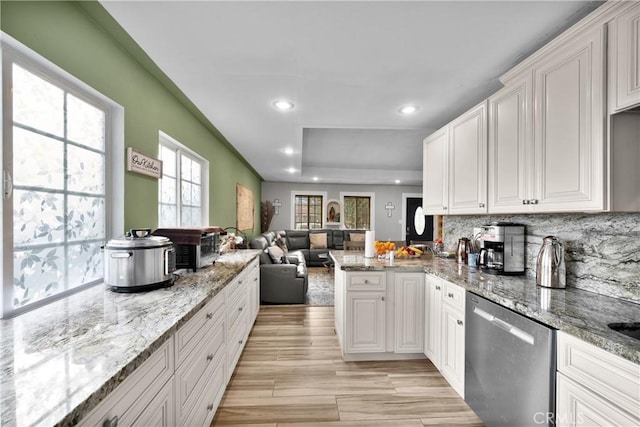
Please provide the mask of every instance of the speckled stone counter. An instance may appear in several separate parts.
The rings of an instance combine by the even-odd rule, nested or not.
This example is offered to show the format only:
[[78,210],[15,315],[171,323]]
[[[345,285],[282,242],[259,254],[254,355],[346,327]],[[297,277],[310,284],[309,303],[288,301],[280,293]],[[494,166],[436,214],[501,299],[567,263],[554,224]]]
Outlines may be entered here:
[[391,267],[388,260],[366,259],[361,252],[331,251],[331,256],[340,268],[347,271],[362,271],[394,269],[404,271],[424,271],[461,286],[472,292],[540,322],[570,334],[640,365],[640,341],[611,330],[607,325],[613,323],[640,322],[640,305],[625,301],[574,288],[560,289],[550,289],[537,287],[533,278],[522,276],[498,276],[484,273],[479,270],[460,265],[452,258],[424,258],[396,259]]
[[259,250],[239,250],[224,255],[212,266],[193,273],[185,273],[169,288],[134,294],[120,294],[109,291],[105,286],[97,286],[11,319],[0,321],[0,426],[30,426],[73,425],[87,414],[153,352],[244,269],[248,263],[259,255]]

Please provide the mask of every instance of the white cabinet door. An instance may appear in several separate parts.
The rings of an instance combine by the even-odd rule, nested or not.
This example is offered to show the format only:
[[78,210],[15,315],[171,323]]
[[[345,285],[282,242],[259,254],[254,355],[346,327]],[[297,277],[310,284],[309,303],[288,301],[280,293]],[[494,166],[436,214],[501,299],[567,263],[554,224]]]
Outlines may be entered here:
[[428,215],[439,215],[447,213],[448,197],[448,127],[445,127],[425,139],[423,145],[423,208]]
[[440,279],[434,276],[427,274],[425,277],[425,332],[424,353],[432,362],[436,367],[440,368],[441,325],[441,319],[442,293],[443,286]]
[[423,353],[424,323],[424,273],[395,273],[395,296],[394,300],[395,326],[395,342],[394,351],[397,353]]
[[486,102],[482,102],[453,121],[449,125],[449,170],[448,189],[449,201],[447,210],[449,214],[463,214],[486,213],[487,187],[487,133]]
[[157,393],[147,407],[138,415],[136,419],[132,422],[126,418],[120,421],[120,425],[148,426],[163,427],[176,426],[174,398],[174,383],[173,379],[166,383],[164,387]]
[[531,74],[527,74],[527,78],[503,88],[489,99],[488,180],[488,212],[498,213],[525,212],[531,210],[531,205],[522,204],[531,197],[533,180],[531,175],[533,168],[530,161],[533,155],[531,131],[532,80]]
[[609,36],[610,44],[610,61],[609,65],[610,93],[610,112],[620,111],[640,104],[640,2],[629,2],[633,5],[611,23]]
[[444,377],[459,395],[464,398],[465,351],[464,322],[464,314],[447,304],[442,304],[442,318],[441,359],[440,370]]
[[604,206],[604,98],[604,26],[601,25],[590,31],[582,34],[562,45],[534,66],[535,107],[534,122],[535,168],[536,173],[535,196],[531,201],[538,211],[602,210]]
[[625,412],[607,400],[600,397],[586,388],[568,378],[561,373],[557,373],[557,392],[556,425],[558,427],[599,426],[603,427],[620,426],[635,426],[640,425],[640,418],[635,418]]
[[386,326],[385,319],[385,293],[377,292],[363,292],[358,291],[347,293],[346,351],[348,353],[385,352],[385,330]]

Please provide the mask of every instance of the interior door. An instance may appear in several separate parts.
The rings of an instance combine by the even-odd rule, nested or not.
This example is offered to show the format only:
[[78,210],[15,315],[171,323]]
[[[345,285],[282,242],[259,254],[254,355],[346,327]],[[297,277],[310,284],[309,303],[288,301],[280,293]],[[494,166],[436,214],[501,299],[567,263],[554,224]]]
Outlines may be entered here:
[[[405,223],[406,225],[406,239],[408,243],[412,240],[423,241],[433,241],[433,216],[421,214],[422,208],[422,198],[414,198],[408,197],[407,202]],[[416,212],[419,207],[420,211]]]

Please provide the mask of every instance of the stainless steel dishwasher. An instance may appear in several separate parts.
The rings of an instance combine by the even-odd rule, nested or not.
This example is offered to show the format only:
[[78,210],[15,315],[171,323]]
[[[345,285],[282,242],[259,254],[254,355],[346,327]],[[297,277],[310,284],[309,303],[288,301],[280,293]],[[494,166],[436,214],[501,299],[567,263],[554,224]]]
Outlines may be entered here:
[[553,426],[555,410],[555,330],[470,292],[466,294],[465,364],[465,400],[488,427],[499,426],[511,427],[540,426]]

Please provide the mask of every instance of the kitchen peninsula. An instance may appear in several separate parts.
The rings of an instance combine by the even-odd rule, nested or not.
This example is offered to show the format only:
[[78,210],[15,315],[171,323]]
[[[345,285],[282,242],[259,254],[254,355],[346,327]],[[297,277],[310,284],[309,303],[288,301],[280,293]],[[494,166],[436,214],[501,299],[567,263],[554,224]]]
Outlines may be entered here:
[[[387,274],[410,273],[425,273],[436,276],[535,320],[574,336],[634,363],[640,364],[640,341],[611,330],[607,325],[613,323],[637,322],[640,317],[640,305],[625,301],[569,287],[565,289],[549,289],[537,287],[534,278],[526,276],[500,276],[487,274],[464,265],[459,265],[454,258],[427,258],[423,257],[404,259],[396,258],[391,266],[388,260],[366,259],[361,252],[331,251],[331,256],[336,265],[336,298],[343,285],[338,283],[338,277],[348,273],[356,274],[369,273]],[[362,278],[361,291],[376,292],[385,297],[385,302],[393,301],[394,295],[390,295],[388,283],[386,287],[370,281],[366,284]],[[339,308],[336,301],[336,313],[343,311],[344,307]]]
[[[134,406],[148,394],[138,378],[141,371],[154,372],[160,390],[151,397],[162,396],[161,390],[176,386],[175,400],[172,393],[166,393],[167,399],[156,408],[154,421],[160,413],[172,426],[181,414],[181,422],[197,415],[200,423],[213,417],[216,407],[209,407],[215,397],[201,391],[215,380],[215,386],[223,391],[242,349],[259,308],[259,276],[256,250],[242,250],[225,254],[212,266],[200,270],[196,273],[184,273],[172,287],[148,292],[129,294],[114,293],[99,285],[14,318],[0,321],[0,394],[1,424],[8,426],[103,424],[103,420],[93,424],[93,417],[102,411],[108,422],[118,416],[124,425],[142,418],[133,418]],[[113,414],[107,407],[122,390],[123,386],[136,388],[126,400],[133,409],[124,407],[119,400],[112,406],[123,412]],[[215,353],[205,345],[207,341],[213,342],[218,335],[238,339],[233,343],[223,342],[221,354]],[[203,366],[203,370],[194,374],[211,381],[189,382],[190,366]],[[151,359],[159,361],[151,369],[147,369]],[[203,362],[194,359],[201,354]]]

